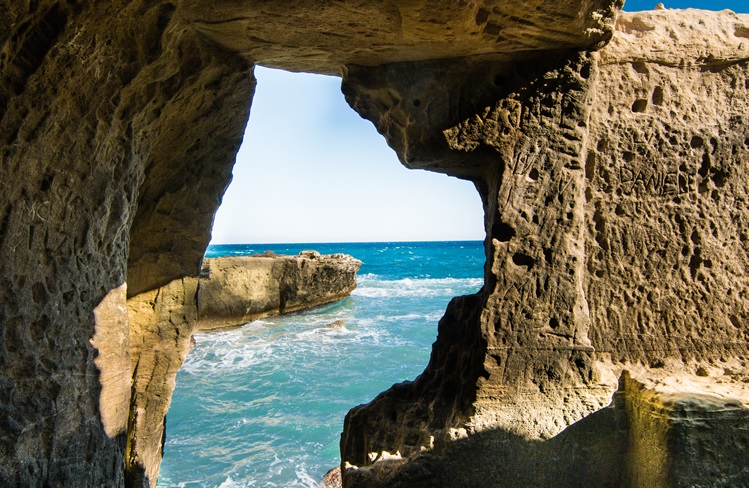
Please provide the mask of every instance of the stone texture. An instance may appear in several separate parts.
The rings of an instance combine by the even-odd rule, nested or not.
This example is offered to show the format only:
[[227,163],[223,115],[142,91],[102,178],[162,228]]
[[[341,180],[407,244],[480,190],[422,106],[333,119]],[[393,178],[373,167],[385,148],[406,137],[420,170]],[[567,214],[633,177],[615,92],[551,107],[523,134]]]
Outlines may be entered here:
[[[553,482],[538,464],[575,466],[574,459],[563,460],[550,446],[562,441],[573,452],[586,452],[603,465],[612,465],[610,449],[586,450],[591,441],[583,434],[591,414],[609,404],[624,363],[658,367],[668,361],[708,363],[716,358],[741,357],[747,349],[747,248],[745,244],[745,167],[749,151],[745,118],[749,103],[747,17],[721,12],[663,11],[620,15],[612,43],[597,53],[572,52],[515,63],[459,60],[352,68],[346,72],[343,89],[349,103],[384,134],[405,165],[455,174],[473,180],[483,197],[488,238],[485,287],[477,296],[454,299],[441,323],[428,368],[414,382],[398,385],[348,414],[341,441],[345,486],[496,486],[496,475],[455,481],[452,470],[485,452],[498,453],[496,474],[515,486],[583,486],[618,486],[629,482],[617,469],[608,481],[593,469],[575,469]],[[469,85],[480,101],[495,97],[481,109],[458,103]],[[539,461],[534,466],[518,461],[516,452],[532,453]],[[457,82],[439,89],[429,74]],[[616,454],[614,464],[631,462]],[[492,463],[482,456],[476,468]],[[425,86],[431,96],[416,95]]]
[[627,485],[632,486],[665,487],[708,486],[723,487],[746,486],[749,482],[749,467],[746,463],[747,448],[749,444],[749,386],[746,374],[737,375],[735,366],[723,362],[712,368],[713,374],[696,371],[697,375],[678,374],[666,377],[649,374],[647,379],[638,379],[636,373],[624,372],[616,399],[627,434]]
[[199,285],[197,278],[182,278],[174,281],[160,288],[131,297],[127,302],[130,331],[131,363],[129,369],[132,373],[132,395],[130,399],[125,466],[126,482],[127,486],[154,486],[158,476],[166,432],[166,416],[176,383],[176,375],[192,346],[192,335],[198,323],[197,294]]
[[289,313],[337,301],[347,297],[356,288],[356,274],[362,262],[344,254],[322,255],[314,251],[304,251],[298,256],[275,256],[257,255],[245,257],[208,258],[204,261],[197,298],[199,314],[198,328],[205,329],[238,325],[269,315]]
[[338,75],[343,65],[374,66],[387,63],[468,56],[484,56],[507,59],[526,56],[528,52],[580,47],[599,47],[611,38],[614,17],[623,2],[608,0],[579,1],[527,0],[521,3],[486,0],[479,1],[419,0],[356,0],[323,3],[313,0],[299,0],[271,3],[255,0],[237,0],[214,2],[209,9],[202,0],[182,0],[179,14],[200,32],[229,49],[241,53],[258,64],[295,71],[305,71]]
[[[187,274],[197,275],[204,245],[209,241],[211,220],[229,178],[231,163],[240,142],[252,92],[251,67],[243,58],[216,48],[175,17],[173,4],[148,1],[68,2],[44,1],[0,1],[0,251],[0,486],[124,486],[126,435],[109,426],[109,407],[119,425],[119,408],[110,407],[106,385],[120,374],[100,368],[102,360],[121,345],[117,331],[126,322],[125,309],[106,320],[114,329],[102,330],[94,310],[128,281],[128,292],[134,295]],[[98,341],[107,336],[116,342],[109,345]],[[118,363],[129,369],[127,354]],[[155,263],[147,270],[137,263]]]
[[[631,432],[661,432],[659,420],[621,432],[608,405],[625,366],[644,386],[666,364],[673,375],[688,367],[705,375],[722,359],[747,370],[747,240],[746,191],[749,19],[735,14],[667,10],[618,16],[616,36],[604,50],[591,53],[611,38],[618,1],[378,1],[305,2],[113,0],[104,4],[72,0],[0,1],[0,433],[0,484],[11,486],[146,486],[155,484],[164,416],[195,317],[193,285],[248,114],[253,87],[251,64],[344,75],[344,91],[353,108],[374,122],[406,166],[444,172],[473,181],[484,201],[487,263],[482,293],[453,300],[441,322],[429,366],[415,382],[397,386],[348,416],[342,441],[344,462],[344,485],[369,486],[435,486],[465,473],[464,479],[531,486],[616,486],[638,482],[688,483],[663,469],[618,462],[623,444],[639,450]],[[670,457],[706,467],[689,472],[700,478],[708,472],[716,443],[682,428],[687,451]],[[649,408],[638,388],[623,384],[632,419]],[[126,432],[122,433],[125,367],[131,383]],[[745,453],[738,412],[730,448]],[[730,477],[744,475],[720,461]]]

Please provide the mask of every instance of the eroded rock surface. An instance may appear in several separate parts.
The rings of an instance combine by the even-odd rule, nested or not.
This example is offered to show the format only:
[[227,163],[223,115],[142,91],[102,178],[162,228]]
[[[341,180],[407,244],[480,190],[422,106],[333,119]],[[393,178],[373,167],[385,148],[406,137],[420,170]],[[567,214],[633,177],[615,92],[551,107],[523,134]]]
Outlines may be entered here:
[[[623,370],[639,371],[636,381],[644,385],[661,365],[707,371],[722,359],[746,371],[748,275],[746,193],[749,19],[732,14],[666,10],[618,16],[616,36],[602,51],[592,52],[611,39],[619,1],[529,0],[522,2],[372,1],[311,2],[117,0],[101,4],[68,0],[0,1],[0,359],[0,483],[10,486],[154,486],[166,409],[197,315],[193,285],[246,123],[253,87],[252,64],[345,75],[343,90],[353,108],[376,124],[406,166],[440,171],[474,181],[485,205],[487,267],[481,294],[453,299],[441,323],[429,367],[414,383],[398,385],[348,416],[342,443],[344,461],[361,467],[342,470],[344,484],[360,486],[460,486],[460,479],[494,484],[506,478],[531,486],[619,486],[635,479],[656,480],[663,470],[625,470],[627,439],[608,405]],[[626,412],[644,411],[636,389],[624,382]],[[131,387],[124,430],[125,383],[129,375]],[[699,449],[678,458],[701,463]],[[729,482],[749,485],[739,470]],[[738,435],[732,452],[746,455]],[[396,459],[423,452],[413,463]]]
[[240,257],[209,258],[204,261],[197,298],[198,304],[198,329],[206,329],[238,325],[269,315],[289,313],[337,301],[347,297],[356,288],[356,274],[362,262],[344,254],[322,255],[314,251],[304,251],[298,256],[275,256],[259,255]]
[[[597,427],[604,438],[594,442],[584,433],[595,417],[602,420],[626,363],[658,367],[668,361],[708,363],[717,358],[736,358],[746,371],[748,270],[745,209],[749,152],[746,112],[749,107],[749,44],[745,40],[749,18],[732,12],[663,11],[620,15],[612,43],[597,53],[569,52],[510,64],[457,60],[456,84],[440,90],[425,104],[415,102],[419,86],[437,87],[428,74],[435,71],[435,63],[416,63],[349,69],[343,88],[353,108],[374,122],[406,165],[459,174],[474,181],[484,197],[488,240],[485,287],[477,296],[454,299],[442,321],[429,366],[416,381],[396,386],[348,414],[341,445],[344,463],[345,486],[493,486],[504,477],[524,486],[615,486],[630,483],[621,470],[599,471],[596,467],[622,466],[643,461],[627,457],[613,422]],[[448,103],[464,94],[471,79],[473,92],[496,100],[457,121],[464,105],[455,108]],[[516,458],[523,451],[545,463],[578,467],[555,479]],[[483,477],[452,474],[480,452],[493,452],[491,461],[482,458]],[[553,445],[583,452],[598,463],[560,458]],[[450,60],[436,63],[440,79],[450,79]],[[587,450],[586,445],[607,445],[612,449]],[[450,121],[438,134],[436,120]],[[727,449],[723,457],[746,455]],[[415,455],[414,463],[397,459]]]
[[[197,275],[204,247],[209,241],[212,216],[228,183],[234,154],[240,143],[252,93],[251,65],[243,58],[212,45],[176,17],[174,4],[148,1],[75,2],[45,1],[0,1],[0,245],[0,484],[4,486],[121,486],[125,483],[126,433],[118,426],[121,405],[114,406],[107,401],[120,395],[114,368],[130,368],[129,337],[120,338],[118,327],[128,324],[126,307],[107,307],[112,330],[97,330],[96,308],[116,289],[134,296],[188,275]],[[123,358],[110,353],[121,346],[125,349]]]
[[328,2],[323,4],[314,0],[285,1],[281,4],[252,0],[240,0],[214,3],[210,9],[200,0],[182,0],[179,14],[200,32],[231,50],[241,53],[258,64],[295,71],[306,71],[339,75],[343,65],[375,66],[388,63],[432,59],[487,56],[493,59],[526,57],[528,52],[574,47],[599,47],[611,38],[615,15],[622,2],[609,0],[574,1],[528,0],[521,3],[497,1],[456,2],[448,0],[387,0]]

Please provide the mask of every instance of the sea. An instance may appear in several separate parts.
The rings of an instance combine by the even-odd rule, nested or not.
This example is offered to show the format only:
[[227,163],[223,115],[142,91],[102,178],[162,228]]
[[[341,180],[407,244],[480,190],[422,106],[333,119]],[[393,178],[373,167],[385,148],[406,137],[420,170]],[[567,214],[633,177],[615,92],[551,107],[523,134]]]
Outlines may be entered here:
[[483,283],[484,249],[481,241],[458,241],[450,242],[397,242],[316,244],[211,245],[206,257],[249,255],[266,251],[292,255],[311,248],[324,254],[347,253],[363,262],[357,277],[357,288],[344,300],[307,311],[253,321],[238,327],[195,333],[195,345],[179,373],[168,416],[164,455],[157,487],[208,487],[229,488],[252,487],[318,487],[325,473],[340,464],[339,443],[345,414],[353,407],[366,403],[393,384],[415,379],[426,367],[439,322],[451,297],[479,292]]

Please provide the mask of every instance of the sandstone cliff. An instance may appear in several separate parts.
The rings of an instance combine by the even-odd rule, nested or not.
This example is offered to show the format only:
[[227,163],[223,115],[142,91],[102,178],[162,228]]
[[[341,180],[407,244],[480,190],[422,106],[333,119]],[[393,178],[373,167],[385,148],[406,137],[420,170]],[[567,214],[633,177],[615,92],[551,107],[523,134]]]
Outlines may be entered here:
[[240,257],[209,258],[204,261],[197,294],[198,312],[198,329],[205,329],[237,325],[269,315],[282,314],[310,308],[339,300],[348,296],[356,286],[356,274],[362,262],[347,255],[340,254],[323,256],[314,251],[303,251],[298,257],[260,255]]
[[[747,198],[749,17],[730,13],[666,10],[619,15],[620,0],[439,1],[417,0],[316,2],[312,1],[115,0],[104,3],[68,0],[0,1],[0,484],[11,486],[147,486],[156,484],[164,413],[197,316],[195,297],[200,264],[247,120],[253,91],[252,64],[344,75],[343,90],[353,108],[373,122],[406,166],[443,172],[473,181],[484,202],[487,264],[482,294],[454,299],[441,322],[429,366],[415,382],[398,386],[348,415],[342,442],[344,484],[361,486],[456,486],[472,482],[534,486],[680,486],[688,484],[748,485],[745,395],[739,390],[710,391],[710,384],[740,384],[747,372],[749,275]],[[692,390],[686,403],[655,383],[681,378]]]

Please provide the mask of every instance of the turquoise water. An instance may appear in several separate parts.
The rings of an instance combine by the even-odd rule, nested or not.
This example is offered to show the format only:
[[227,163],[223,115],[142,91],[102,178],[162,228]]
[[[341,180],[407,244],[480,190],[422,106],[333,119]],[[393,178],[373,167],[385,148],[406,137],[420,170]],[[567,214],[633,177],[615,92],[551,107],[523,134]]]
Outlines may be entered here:
[[[307,312],[255,321],[238,328],[195,334],[196,345],[177,377],[177,386],[167,420],[167,438],[158,487],[316,487],[326,471],[339,464],[339,440],[345,413],[354,406],[367,402],[395,383],[414,379],[426,366],[439,321],[451,297],[478,292],[482,284],[484,256],[482,242],[462,242],[259,245],[223,245],[210,247],[207,256],[251,254],[271,250],[279,254],[296,254],[303,249],[315,249],[325,254],[343,252],[362,260],[357,289],[345,300]],[[345,327],[325,327],[338,319],[344,321]]]

